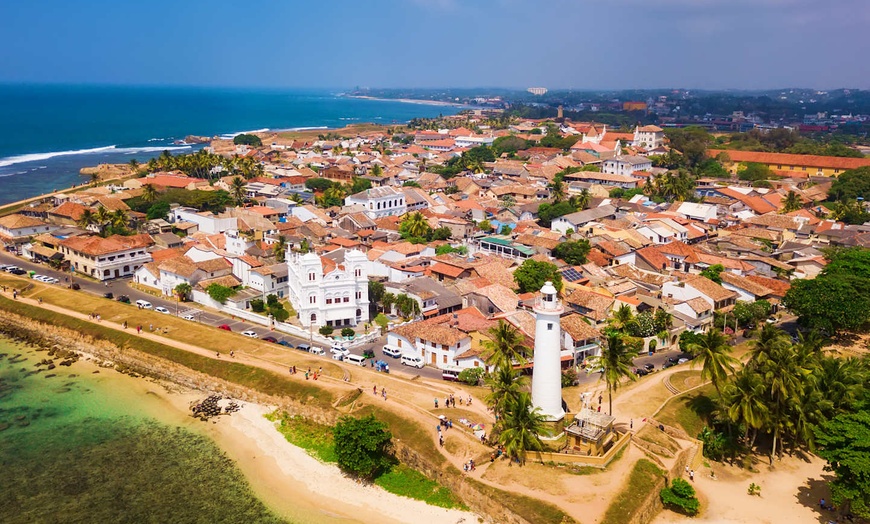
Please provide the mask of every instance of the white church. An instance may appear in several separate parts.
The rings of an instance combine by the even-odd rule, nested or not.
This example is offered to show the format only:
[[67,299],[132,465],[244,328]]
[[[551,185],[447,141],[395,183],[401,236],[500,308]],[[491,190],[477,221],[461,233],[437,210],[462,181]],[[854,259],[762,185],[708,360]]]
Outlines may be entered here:
[[332,260],[312,253],[303,254],[291,253],[287,255],[289,298],[293,307],[297,312],[301,325],[319,327],[326,325],[337,327],[355,326],[369,321],[368,275],[366,269],[368,260],[365,254],[358,250],[345,251],[343,265]]

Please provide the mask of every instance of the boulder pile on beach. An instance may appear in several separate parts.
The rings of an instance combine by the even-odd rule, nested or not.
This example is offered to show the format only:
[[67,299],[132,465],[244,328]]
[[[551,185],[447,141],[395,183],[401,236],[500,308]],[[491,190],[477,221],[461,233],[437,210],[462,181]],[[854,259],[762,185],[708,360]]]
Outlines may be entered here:
[[218,416],[222,414],[229,414],[238,411],[241,406],[232,399],[226,398],[215,394],[207,397],[201,401],[191,403],[192,416],[201,420],[206,421],[210,418]]

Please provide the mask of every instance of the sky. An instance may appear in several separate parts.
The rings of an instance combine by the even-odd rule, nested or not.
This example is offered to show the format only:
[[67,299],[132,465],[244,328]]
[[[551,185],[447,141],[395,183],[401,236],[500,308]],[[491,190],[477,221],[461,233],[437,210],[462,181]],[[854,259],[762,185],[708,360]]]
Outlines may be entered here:
[[316,0],[214,0],[208,1],[28,0],[0,2],[0,82],[132,84],[263,87],[482,87],[572,89],[694,88],[699,89],[838,88],[870,88],[870,0]]

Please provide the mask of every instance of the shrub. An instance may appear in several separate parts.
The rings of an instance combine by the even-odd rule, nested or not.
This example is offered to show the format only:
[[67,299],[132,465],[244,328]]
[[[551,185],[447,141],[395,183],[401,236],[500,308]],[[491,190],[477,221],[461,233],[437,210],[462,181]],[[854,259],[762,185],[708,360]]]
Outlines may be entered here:
[[350,416],[342,416],[333,428],[335,450],[339,466],[343,471],[361,478],[370,479],[388,468],[391,462],[388,451],[392,436],[386,424],[376,419],[373,415],[363,418],[357,418]]
[[695,490],[689,483],[682,479],[677,478],[672,481],[670,487],[661,488],[660,497],[662,502],[665,507],[673,511],[687,515],[692,516],[696,515],[699,510],[700,504],[695,495]]
[[245,145],[257,147],[261,147],[262,143],[261,139],[257,136],[252,134],[239,134],[234,137],[233,140],[234,145]]
[[458,376],[458,380],[463,382],[469,385],[475,386],[479,384],[485,372],[484,368],[479,367],[475,367],[462,370]]
[[561,383],[562,387],[569,387],[574,386],[577,381],[578,377],[576,370],[572,367],[567,369],[562,372],[561,377]]
[[346,327],[341,329],[341,335],[344,337],[352,337],[356,334],[352,327],[351,329],[350,327]]
[[290,312],[285,309],[279,304],[277,306],[269,308],[269,314],[271,314],[275,321],[280,322],[285,322],[290,316]]
[[334,332],[334,328],[332,326],[324,325],[319,330],[320,335],[329,336]]
[[236,294],[236,290],[232,288],[218,284],[212,282],[205,290],[212,299],[223,304],[232,296]]
[[251,304],[251,308],[253,312],[257,313],[261,313],[265,311],[265,306],[263,300],[259,299],[253,299],[250,304]]

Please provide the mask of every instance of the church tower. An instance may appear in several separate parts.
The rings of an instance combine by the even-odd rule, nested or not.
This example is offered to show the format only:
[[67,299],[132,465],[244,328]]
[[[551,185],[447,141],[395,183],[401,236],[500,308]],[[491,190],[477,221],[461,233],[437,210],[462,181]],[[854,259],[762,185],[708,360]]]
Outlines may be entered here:
[[541,289],[541,296],[536,299],[534,309],[536,320],[532,388],[532,403],[534,408],[540,408],[541,413],[546,416],[547,420],[553,422],[561,420],[566,415],[562,407],[560,354],[561,348],[561,336],[560,317],[564,310],[552,282],[547,281]]

